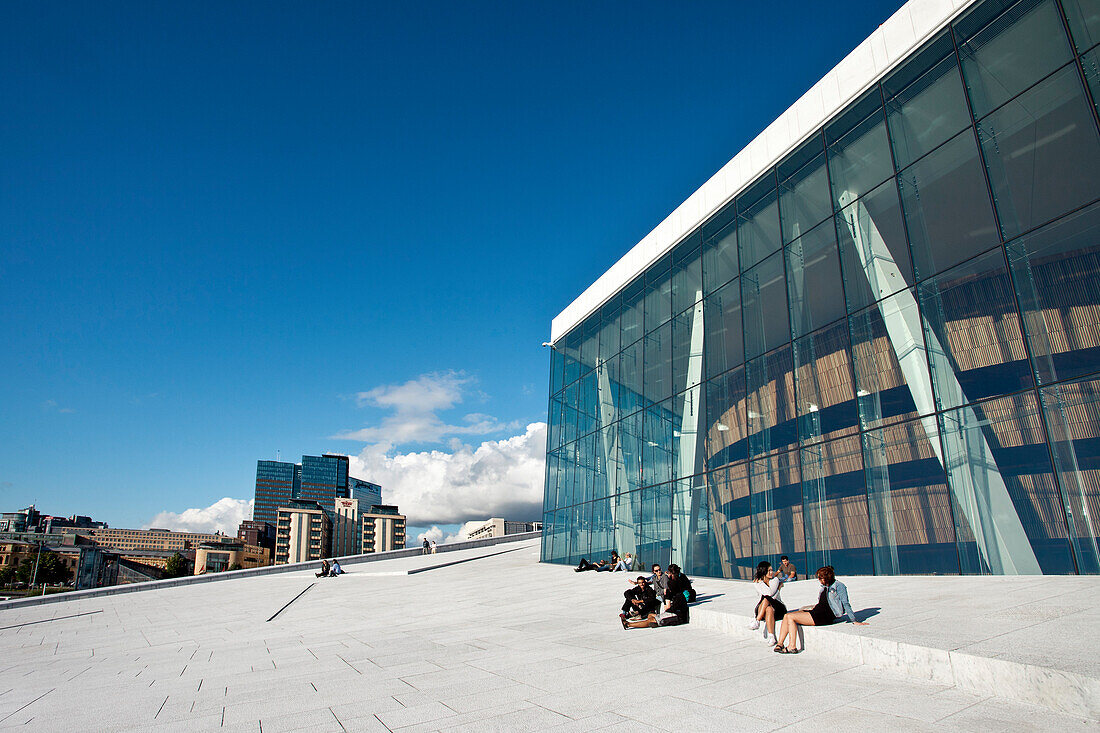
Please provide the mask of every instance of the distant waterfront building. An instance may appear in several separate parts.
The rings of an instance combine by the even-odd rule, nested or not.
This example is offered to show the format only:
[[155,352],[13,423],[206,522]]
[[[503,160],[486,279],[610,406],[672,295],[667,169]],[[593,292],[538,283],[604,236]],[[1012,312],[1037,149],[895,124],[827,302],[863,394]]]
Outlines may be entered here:
[[271,564],[272,551],[264,547],[228,539],[219,542],[207,542],[201,543],[195,553],[194,575],[219,572],[234,569],[243,569],[261,567]]
[[331,556],[338,557],[360,554],[361,550],[362,536],[360,508],[360,500],[353,498],[336,498],[334,504]]
[[349,460],[348,456],[335,454],[325,454],[321,456],[302,456],[301,471],[301,488],[299,498],[305,501],[316,501],[328,512],[333,505],[336,498],[348,498]]
[[361,553],[384,552],[404,548],[406,540],[406,517],[399,513],[398,506],[386,505],[372,505],[369,511],[362,514],[361,522],[362,532]]
[[542,522],[521,522],[507,521],[502,518],[490,518],[481,525],[468,531],[467,538],[471,540],[498,537],[505,535],[541,531],[542,527]]
[[280,507],[277,512],[275,564],[286,564],[320,559],[329,556],[330,539],[332,523],[328,515],[317,501],[291,500],[287,506]]
[[276,515],[279,508],[286,505],[288,501],[299,497],[300,491],[302,466],[294,463],[269,460],[258,460],[257,466],[253,520],[274,525],[276,521]]
[[36,509],[34,505],[28,507],[14,512],[7,512],[0,514],[0,532],[16,532],[21,533],[37,531],[40,520],[40,514]]
[[71,536],[75,539],[72,544],[89,544],[120,551],[139,550],[180,551],[193,550],[202,542],[220,541],[224,536],[216,533],[200,533],[180,532],[154,528],[145,530],[131,529],[75,529],[65,532],[66,537]]
[[268,548],[274,552],[275,542],[275,528],[274,524],[262,521],[250,520],[243,520],[239,526],[237,534],[237,539],[246,544],[255,545]]

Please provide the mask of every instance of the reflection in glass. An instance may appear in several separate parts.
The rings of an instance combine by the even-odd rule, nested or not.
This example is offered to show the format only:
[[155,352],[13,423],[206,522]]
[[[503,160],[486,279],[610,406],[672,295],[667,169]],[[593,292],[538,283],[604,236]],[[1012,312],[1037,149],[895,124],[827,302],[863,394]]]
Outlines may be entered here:
[[913,284],[914,280],[896,184],[891,179],[844,208],[836,217],[839,238],[845,294],[849,311],[857,310]]
[[747,579],[752,577],[751,516],[749,509],[749,483],[746,463],[739,463],[707,474],[708,505],[711,513],[710,525],[715,536],[715,543],[723,577],[733,577]]
[[654,266],[655,271],[646,272],[646,290],[644,299],[645,321],[645,331],[648,335],[670,319],[672,315],[672,285],[670,268],[670,258],[666,258]]
[[1074,572],[1060,497],[1053,473],[1034,394],[1029,392],[947,412],[940,416],[945,456],[952,493],[956,502],[955,520],[958,533],[960,563],[962,573],[1027,574]]
[[836,232],[831,220],[800,237],[785,249],[788,277],[788,291],[793,334],[797,337],[845,316],[845,306],[843,288],[841,284]]
[[999,241],[986,185],[973,135],[967,130],[901,173],[899,179],[903,209],[917,278],[923,279],[988,249]]
[[777,253],[745,273],[741,279],[745,349],[747,358],[754,357],[790,340],[791,336],[786,299],[786,285],[782,253]]
[[674,260],[672,280],[672,310],[674,314],[682,312],[702,299],[702,272],[701,257],[697,237],[692,237],[688,243],[695,245],[690,251],[678,252]]
[[917,302],[912,290],[905,290],[851,317],[850,327],[857,402],[862,426],[868,428],[934,412],[934,402]]
[[746,364],[748,442],[750,456],[757,456],[776,450],[785,450],[795,446],[797,442],[797,432],[792,354],[792,347],[788,345]]
[[[824,151],[780,185],[780,208],[784,243],[791,242],[830,216],[832,212]],[[822,149],[818,138],[817,149]]]
[[845,322],[838,322],[833,325],[794,342],[794,351],[799,437],[803,443],[819,441],[855,432],[858,422],[852,376],[848,330]]
[[779,556],[787,554],[796,565],[800,565],[805,547],[803,532],[803,512],[798,455],[797,451],[769,456],[751,461],[749,467],[751,496],[750,507],[752,514],[752,534],[753,564],[765,559],[776,565]]
[[1006,245],[1009,259],[1035,367],[1037,381],[1042,385],[1079,376],[1100,370],[1100,205],[1095,205]]
[[884,118],[880,109],[839,141],[829,146],[828,155],[833,194],[834,208],[839,209],[874,188],[893,175],[894,171]]
[[706,331],[704,345],[708,375],[720,374],[744,362],[743,331],[741,305],[740,281],[734,280],[709,296],[705,301],[704,325]]
[[886,104],[887,116],[896,162],[899,168],[904,168],[970,125],[970,117],[954,51],[949,38],[945,36],[936,49],[944,54],[940,60],[907,87],[888,99]]
[[924,282],[918,287],[925,328],[925,334],[938,410],[955,407],[991,396],[1007,394],[1033,385],[1021,328],[1014,301],[1011,283],[1002,251],[1000,247]]
[[707,468],[711,469],[745,459],[747,455],[747,401],[745,369],[743,365],[709,381],[706,386],[706,399],[707,419],[705,424],[706,456]]
[[1042,403],[1063,498],[1070,540],[1076,557],[1078,573],[1100,574],[1100,550],[1097,545],[1100,538],[1100,465],[1096,460],[1096,447],[1100,440],[1100,380],[1088,379],[1047,388],[1041,391]]
[[1100,196],[1100,186],[1096,173],[1100,165],[1100,142],[1076,67],[1071,64],[979,122],[978,132],[995,197],[997,210],[1005,236],[1009,238],[1035,227]]
[[959,572],[950,494],[940,456],[939,439],[935,417],[928,417],[867,432],[863,436],[863,454],[866,476],[875,574],[934,574]]
[[[1029,87],[1071,59],[1071,53],[1056,3],[1051,0],[1039,3],[1021,2],[968,39],[959,41],[959,53],[974,115],[978,119]],[[978,15],[993,6],[978,7]],[[968,25],[965,18],[959,25]],[[963,35],[970,35],[968,28]]]
[[801,450],[801,462],[807,573],[818,567],[832,565],[845,574],[873,574],[865,478],[859,437],[853,437],[807,446]]
[[656,403],[670,397],[673,391],[672,382],[672,324],[667,322],[654,331],[647,334],[644,340],[644,396],[647,403]]
[[1093,0],[1062,0],[1062,6],[1065,12],[1074,42],[1078,52],[1085,52],[1100,41],[1100,5]]
[[739,264],[736,221],[732,221],[706,242],[703,250],[705,289],[709,293],[724,285],[739,275]]
[[739,217],[738,232],[741,265],[745,268],[752,266],[780,248],[780,232],[777,200],[774,190]]

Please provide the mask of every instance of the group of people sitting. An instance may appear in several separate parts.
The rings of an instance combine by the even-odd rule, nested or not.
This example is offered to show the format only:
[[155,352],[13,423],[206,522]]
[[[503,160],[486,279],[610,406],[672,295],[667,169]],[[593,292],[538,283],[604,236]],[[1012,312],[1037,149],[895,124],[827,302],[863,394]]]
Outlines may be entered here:
[[338,559],[332,559],[331,565],[327,559],[322,559],[321,568],[320,572],[316,573],[316,577],[336,577],[345,573],[339,563]]
[[695,592],[688,577],[684,575],[678,565],[670,564],[667,571],[663,572],[659,564],[653,564],[650,576],[639,576],[631,582],[633,587],[624,592],[625,601],[619,617],[624,629],[679,625],[689,623],[689,603],[695,601]]
[[[765,639],[777,653],[798,654],[798,632],[800,626],[823,626],[832,624],[843,617],[857,625],[868,625],[857,621],[851,606],[845,585],[837,580],[832,566],[824,566],[814,574],[822,587],[816,604],[802,607],[796,611],[788,611],[781,599],[782,584],[797,580],[797,570],[784,555],[780,564],[775,570],[767,560],[759,563],[754,575],[753,584],[759,595],[750,629],[758,631],[763,621],[765,628]],[[780,634],[775,634],[775,621],[781,621]]]
[[634,559],[630,553],[626,553],[624,558],[620,558],[616,551],[613,550],[609,559],[592,563],[582,558],[574,572],[580,572],[592,570],[599,572],[630,571],[633,567]]

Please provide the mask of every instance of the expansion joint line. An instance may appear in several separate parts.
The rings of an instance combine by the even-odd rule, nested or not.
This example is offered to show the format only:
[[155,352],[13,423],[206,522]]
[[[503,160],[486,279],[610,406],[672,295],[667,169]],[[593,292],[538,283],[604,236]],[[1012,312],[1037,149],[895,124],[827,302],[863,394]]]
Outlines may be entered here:
[[273,620],[283,612],[287,608],[313,587],[316,583],[311,583],[292,599],[265,621],[269,622]]

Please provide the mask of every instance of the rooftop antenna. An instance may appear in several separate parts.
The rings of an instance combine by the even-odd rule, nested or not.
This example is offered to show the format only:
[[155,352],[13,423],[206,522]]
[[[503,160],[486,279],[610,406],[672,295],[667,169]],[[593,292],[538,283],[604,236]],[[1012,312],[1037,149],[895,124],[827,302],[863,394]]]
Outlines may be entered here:
[[277,461],[281,461],[281,450],[277,449]]

